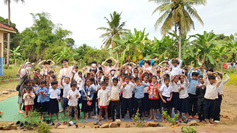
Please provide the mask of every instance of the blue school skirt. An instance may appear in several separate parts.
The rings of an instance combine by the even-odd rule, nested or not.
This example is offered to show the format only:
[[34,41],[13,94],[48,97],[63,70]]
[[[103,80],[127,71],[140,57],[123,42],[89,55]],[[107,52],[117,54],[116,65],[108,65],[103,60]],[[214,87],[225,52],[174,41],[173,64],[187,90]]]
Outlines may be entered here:
[[189,107],[189,105],[188,98],[184,98],[186,99],[180,99],[180,112],[184,113],[188,113]]
[[177,92],[173,92],[173,95],[171,101],[172,107],[173,107],[179,110],[180,106],[180,104],[179,93]]

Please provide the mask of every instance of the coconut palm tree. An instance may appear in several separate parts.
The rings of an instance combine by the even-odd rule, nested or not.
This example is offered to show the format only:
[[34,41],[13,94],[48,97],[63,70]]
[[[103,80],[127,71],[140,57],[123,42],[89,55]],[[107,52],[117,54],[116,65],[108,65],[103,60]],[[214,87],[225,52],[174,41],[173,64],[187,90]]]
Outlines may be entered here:
[[[121,24],[121,13],[117,13],[115,10],[111,15],[110,13],[110,21],[106,16],[105,18],[109,27],[100,27],[96,29],[99,30],[104,30],[107,32],[103,34],[99,37],[104,38],[103,43],[102,48],[106,49],[106,50],[110,48],[114,49],[117,45],[117,43],[113,41],[113,39],[120,38],[121,38],[121,34],[122,35],[128,31],[130,30],[126,29],[123,29],[124,25],[125,27],[126,22],[122,22]],[[116,51],[117,55],[117,60],[119,59],[118,55],[118,51]]]
[[[11,0],[4,0],[4,3],[8,5],[8,25],[10,26],[11,25],[10,16],[11,16],[10,13],[10,6]],[[8,33],[8,37],[7,48],[7,66],[9,66],[9,60],[10,46],[10,33]],[[16,2],[20,2],[18,1],[24,2],[24,0],[14,0]]]
[[160,4],[153,12],[153,14],[159,11],[162,14],[158,19],[155,24],[155,28],[157,29],[158,25],[162,23],[161,31],[163,35],[167,34],[172,28],[174,25],[175,27],[175,34],[177,30],[178,27],[179,33],[179,58],[181,58],[181,42],[182,36],[186,35],[188,31],[192,28],[194,29],[194,22],[192,18],[196,18],[201,24],[204,24],[201,18],[194,7],[196,5],[205,5],[206,1],[207,0],[148,0]]

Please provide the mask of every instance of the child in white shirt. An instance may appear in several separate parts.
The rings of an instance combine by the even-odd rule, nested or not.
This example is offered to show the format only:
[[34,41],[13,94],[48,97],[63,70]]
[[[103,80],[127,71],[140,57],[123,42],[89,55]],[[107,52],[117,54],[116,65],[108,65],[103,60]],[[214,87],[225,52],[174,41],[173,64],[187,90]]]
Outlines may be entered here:
[[[164,84],[161,86],[159,96],[160,94],[161,102],[161,107],[162,107],[161,109],[168,111],[168,113],[171,117],[171,105],[170,105],[172,97],[172,87],[170,85],[170,77],[169,79],[168,77],[164,79]],[[162,121],[165,121],[165,118],[164,120],[162,115]]]
[[182,76],[181,74],[180,81],[179,93],[180,105],[180,113],[179,118],[181,123],[183,121],[182,118],[182,116],[183,112],[186,116],[186,120],[183,122],[187,123],[189,118],[189,114],[188,111],[189,107],[188,100],[189,95],[188,94],[188,84],[189,86],[187,78],[184,74]]
[[69,120],[67,121],[71,121],[71,116],[70,118],[72,111],[73,109],[75,113],[76,111],[76,121],[78,121],[78,106],[77,108],[78,104],[78,98],[82,97],[81,96],[81,94],[80,94],[78,89],[77,91],[77,83],[76,81],[72,81],[71,84],[71,89],[68,93],[68,98],[67,96],[68,100],[68,106],[69,104],[68,113]]
[[132,118],[132,94],[134,93],[132,93],[134,89],[134,84],[130,82],[131,78],[130,80],[130,76],[125,76],[125,82],[123,86],[121,86],[122,88],[123,93],[122,98],[121,106],[123,107],[121,107],[122,113],[122,120],[124,120],[124,117],[127,111],[128,108],[129,112],[129,116],[131,120]]
[[175,58],[177,59],[172,59],[168,62],[171,67],[172,67],[172,71],[171,72],[172,76],[178,75],[182,73],[182,69],[181,68],[182,64],[182,60],[180,59],[179,59]]
[[103,81],[101,84],[102,90],[101,88],[98,92],[98,105],[100,108],[99,118],[98,121],[102,120],[101,119],[101,116],[104,111],[105,113],[107,122],[108,120],[108,107],[109,103],[110,95],[109,91],[106,89],[107,83]]
[[31,86],[27,86],[26,88],[26,92],[23,96],[25,108],[25,111],[26,113],[24,117],[26,117],[24,118],[28,117],[28,112],[31,112],[32,108],[33,104],[34,106],[34,101],[35,95],[32,91],[33,88]]
[[68,93],[71,89],[70,84],[70,78],[68,77],[67,76],[64,80],[63,84],[62,82],[63,90],[63,103],[62,107],[63,109],[63,113],[62,117],[65,117],[65,110],[67,109],[68,105]]
[[53,89],[50,89],[48,93],[50,97],[49,107],[48,112],[50,115],[50,119],[48,120],[52,120],[52,114],[56,114],[56,118],[55,122],[59,121],[58,120],[58,114],[59,110],[58,101],[58,97],[60,94],[61,93],[59,89],[57,89],[58,84],[59,83],[55,80],[51,82],[52,88]]
[[[218,97],[218,93],[217,89],[219,86],[221,82],[220,78],[218,74],[213,72],[206,72],[208,73],[203,76],[203,79],[206,86],[206,92],[204,96],[205,100],[204,109],[204,117],[207,124],[214,124],[213,120],[215,111],[215,101]],[[208,74],[208,79],[207,77]],[[216,78],[217,76],[217,80]]]

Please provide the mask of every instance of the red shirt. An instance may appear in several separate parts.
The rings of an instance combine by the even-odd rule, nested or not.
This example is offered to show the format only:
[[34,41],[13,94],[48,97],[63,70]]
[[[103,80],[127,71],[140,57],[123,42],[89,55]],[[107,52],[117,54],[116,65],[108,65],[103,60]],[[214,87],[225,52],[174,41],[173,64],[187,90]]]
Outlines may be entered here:
[[151,82],[148,89],[149,90],[147,90],[149,95],[149,99],[154,100],[159,99],[159,91],[160,87],[159,83],[156,83],[154,86]]

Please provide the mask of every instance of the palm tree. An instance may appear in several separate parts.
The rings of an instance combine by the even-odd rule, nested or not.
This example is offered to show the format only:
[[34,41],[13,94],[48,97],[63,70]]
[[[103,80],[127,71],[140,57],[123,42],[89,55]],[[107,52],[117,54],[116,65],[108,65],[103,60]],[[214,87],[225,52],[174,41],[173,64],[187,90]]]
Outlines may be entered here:
[[134,34],[129,31],[127,32],[129,33],[124,33],[124,37],[121,39],[113,39],[113,41],[117,44],[118,44],[113,50],[113,51],[117,51],[121,52],[121,58],[124,62],[126,58],[130,63],[132,56],[132,61],[135,62],[136,62],[138,57],[141,55],[142,55],[142,50],[144,46],[144,42],[146,42],[148,41],[148,37],[149,33],[145,33],[145,29],[144,27],[143,31],[137,31],[135,27],[134,29]]
[[162,3],[153,11],[153,14],[159,11],[160,13],[164,13],[158,19],[155,24],[155,28],[157,29],[158,25],[162,23],[161,31],[163,35],[167,34],[172,28],[174,25],[175,27],[175,35],[178,27],[179,33],[179,58],[181,58],[181,42],[182,36],[186,35],[188,31],[192,28],[194,29],[194,22],[192,18],[192,17],[197,19],[202,25],[204,24],[201,18],[194,7],[196,5],[205,5],[206,1],[207,0],[148,0],[160,4],[158,3]]
[[[108,27],[100,27],[96,29],[99,30],[104,30],[107,32],[103,34],[99,37],[104,38],[103,43],[102,48],[107,49],[112,48],[112,49],[116,47],[117,45],[117,43],[112,40],[120,37],[121,37],[122,34],[127,32],[128,31],[130,30],[124,29],[122,28],[124,27],[126,22],[124,22],[120,23],[121,19],[121,13],[117,13],[115,10],[112,15],[111,13],[110,16],[110,21],[109,19],[105,17],[106,20],[108,25],[110,26]],[[116,50],[117,56],[117,62],[119,59],[118,50],[117,52]]]
[[[9,60],[10,46],[10,33],[8,33],[8,37],[7,48],[7,66],[9,66]],[[8,5],[8,25],[10,26],[11,25],[10,16],[10,6],[11,0],[4,0],[4,3]],[[24,2],[24,0],[14,0],[17,2],[22,1],[20,2]]]

